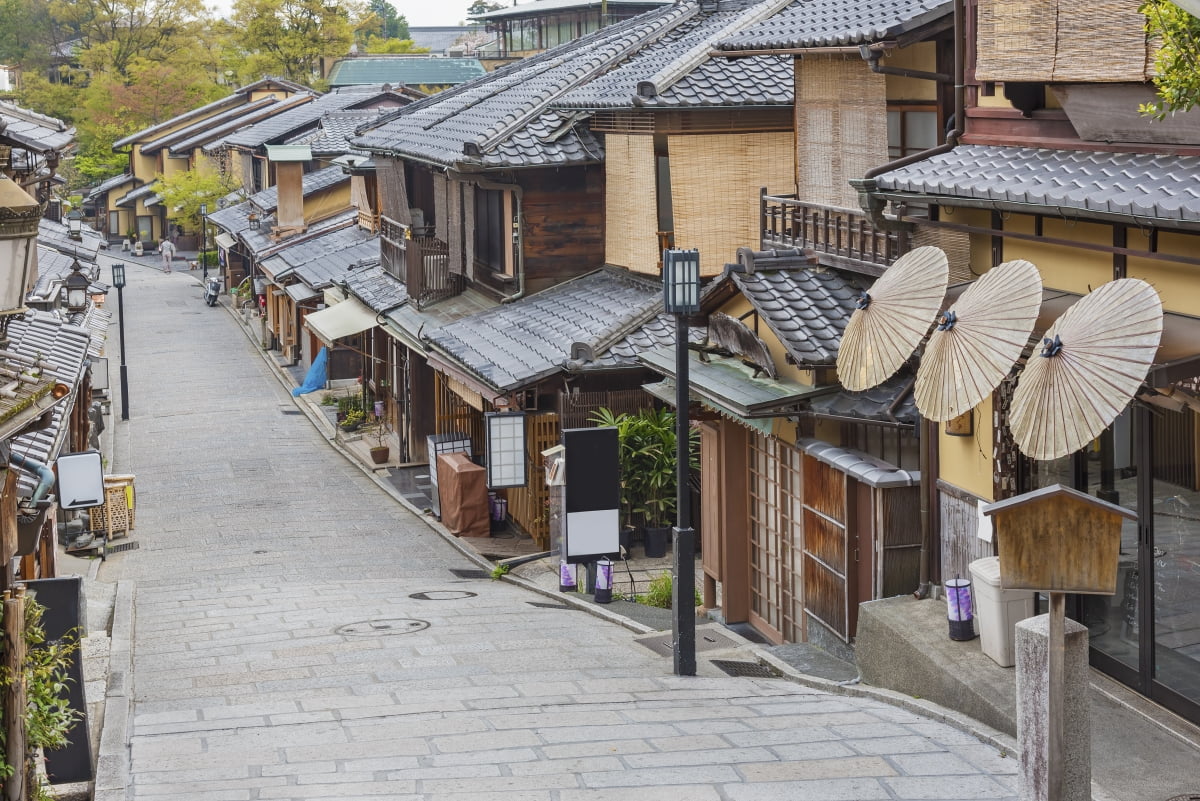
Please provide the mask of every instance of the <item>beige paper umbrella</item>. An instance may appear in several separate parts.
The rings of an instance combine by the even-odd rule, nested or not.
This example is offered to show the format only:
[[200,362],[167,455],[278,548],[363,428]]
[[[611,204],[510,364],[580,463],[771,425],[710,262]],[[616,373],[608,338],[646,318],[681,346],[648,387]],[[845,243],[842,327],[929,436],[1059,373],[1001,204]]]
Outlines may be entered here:
[[843,333],[837,359],[838,378],[847,390],[860,391],[876,386],[892,376],[908,358],[928,331],[944,301],[949,273],[947,256],[938,247],[925,246],[913,250],[897,259],[861,298]]
[[927,342],[917,375],[914,398],[923,417],[940,422],[953,419],[975,407],[996,388],[1011,369],[1028,343],[1040,308],[1042,284],[1037,268],[1029,261],[1015,260],[994,267],[970,286],[950,309],[938,317],[938,324]]
[[1071,454],[1094,439],[1120,414],[1143,382],[1157,350],[1163,329],[1162,303],[1156,291],[1146,282],[1136,279],[1119,279],[1103,285],[1070,307],[1046,332],[1041,351],[1033,354],[1018,381],[1011,408],[1010,429],[1020,451],[1037,460],[1051,460]]

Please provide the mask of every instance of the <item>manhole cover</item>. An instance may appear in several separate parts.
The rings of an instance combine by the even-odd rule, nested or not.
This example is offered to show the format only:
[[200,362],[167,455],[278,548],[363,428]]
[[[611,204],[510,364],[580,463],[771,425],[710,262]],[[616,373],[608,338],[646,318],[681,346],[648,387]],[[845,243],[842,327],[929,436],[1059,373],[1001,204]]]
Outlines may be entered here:
[[[711,626],[697,627],[695,637],[695,651],[699,652],[732,648],[738,646],[736,642],[716,631]],[[634,640],[657,653],[670,656],[674,653],[673,632],[667,631],[658,634],[650,635]]]
[[370,620],[346,624],[335,629],[335,633],[347,636],[366,637],[390,636],[417,632],[427,628],[431,625],[426,621],[414,619],[396,618],[398,619],[386,619]]
[[768,678],[776,677],[776,673],[769,667],[758,663],[726,660],[711,660],[712,664],[730,676],[739,677]]
[[110,545],[105,548],[106,553],[118,553],[124,551],[135,550],[140,548],[140,543],[135,541],[114,545]]
[[451,569],[450,572],[459,578],[468,579],[484,579],[490,577],[488,573],[481,569]]
[[429,601],[433,601],[456,600],[477,597],[476,593],[458,590],[437,590],[417,593],[409,595],[410,599]]

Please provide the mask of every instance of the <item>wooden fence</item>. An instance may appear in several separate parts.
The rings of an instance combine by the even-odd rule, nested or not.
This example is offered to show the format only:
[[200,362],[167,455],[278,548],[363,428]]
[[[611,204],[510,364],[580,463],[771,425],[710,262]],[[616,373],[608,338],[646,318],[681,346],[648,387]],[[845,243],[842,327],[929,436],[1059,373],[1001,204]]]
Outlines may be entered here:
[[506,489],[509,516],[531,535],[539,548],[546,549],[550,548],[550,531],[548,505],[549,495],[543,476],[541,452],[559,443],[560,432],[559,415],[552,413],[530,414],[528,421],[528,433],[526,442],[528,479],[526,487]]

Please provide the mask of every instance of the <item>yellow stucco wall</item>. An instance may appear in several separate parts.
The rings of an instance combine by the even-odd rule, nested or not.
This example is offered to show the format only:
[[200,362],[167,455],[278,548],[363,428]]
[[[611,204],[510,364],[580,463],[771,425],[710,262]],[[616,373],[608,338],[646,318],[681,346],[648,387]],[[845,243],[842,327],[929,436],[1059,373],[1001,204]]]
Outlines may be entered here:
[[[1196,280],[1200,272],[1200,267],[1153,259],[1128,257],[1126,276],[1147,281],[1157,289],[1164,305],[1164,310],[1200,317],[1200,281]],[[1163,254],[1177,254],[1194,258],[1200,255],[1200,236],[1165,232],[1158,235],[1158,253]],[[1145,249],[1148,244],[1147,239],[1137,229],[1130,229],[1127,235],[1127,246],[1133,249]]]
[[[886,75],[886,95],[888,100],[899,101],[937,101],[937,84],[933,81],[903,76]],[[932,72],[936,71],[936,48],[933,42],[924,42],[894,51],[881,61],[882,66],[902,68]]]
[[974,433],[968,437],[949,436],[944,433],[944,426],[939,426],[939,476],[947,482],[989,500],[993,498],[992,469],[991,455],[992,449],[993,425],[992,402],[989,396],[973,410]]

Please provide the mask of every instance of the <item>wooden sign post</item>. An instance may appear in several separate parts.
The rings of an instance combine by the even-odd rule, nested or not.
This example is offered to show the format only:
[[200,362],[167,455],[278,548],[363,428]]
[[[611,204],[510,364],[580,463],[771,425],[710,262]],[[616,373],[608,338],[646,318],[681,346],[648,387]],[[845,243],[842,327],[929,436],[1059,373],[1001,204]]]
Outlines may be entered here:
[[1066,658],[1065,601],[1066,593],[1114,595],[1123,520],[1136,520],[1135,512],[1059,485],[1055,485],[983,507],[983,513],[993,517],[1000,564],[1002,589],[1025,589],[1048,593],[1049,601],[1047,656],[1048,694],[1046,797],[1051,801],[1063,800],[1064,718],[1065,664]]

